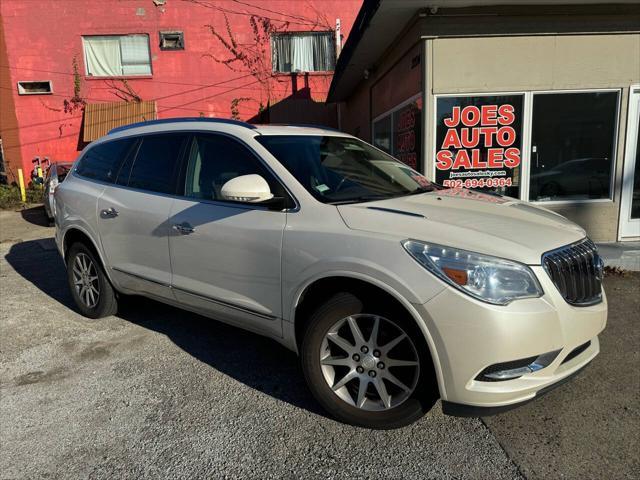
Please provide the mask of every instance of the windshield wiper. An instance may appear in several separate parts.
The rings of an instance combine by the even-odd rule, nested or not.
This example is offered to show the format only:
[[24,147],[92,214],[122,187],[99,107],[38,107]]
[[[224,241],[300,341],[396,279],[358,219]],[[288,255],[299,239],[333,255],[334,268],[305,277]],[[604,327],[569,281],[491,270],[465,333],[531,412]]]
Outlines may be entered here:
[[335,205],[340,205],[365,202],[379,200],[394,198],[394,196],[385,195],[381,194],[374,194],[370,195],[364,195],[357,197],[341,200],[329,201],[328,204]]

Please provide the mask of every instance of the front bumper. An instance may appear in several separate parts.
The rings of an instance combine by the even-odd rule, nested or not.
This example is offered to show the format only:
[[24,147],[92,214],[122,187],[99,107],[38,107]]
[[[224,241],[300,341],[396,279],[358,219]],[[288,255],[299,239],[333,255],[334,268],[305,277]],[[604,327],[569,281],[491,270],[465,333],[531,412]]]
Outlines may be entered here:
[[[562,297],[542,267],[532,267],[545,293],[541,298],[518,300],[506,306],[497,306],[478,301],[452,288],[448,288],[423,305],[414,305],[422,317],[431,336],[436,362],[440,392],[446,411],[453,405],[461,412],[460,406],[475,407],[478,412],[505,409],[529,401],[546,389],[574,375],[590,362],[599,352],[598,334],[605,328],[607,316],[606,295],[601,303],[586,307],[571,306]],[[475,379],[481,371],[492,365],[540,355],[559,350],[558,356],[546,367],[510,380],[488,382]],[[590,341],[589,346],[574,357],[565,362],[572,350]]]

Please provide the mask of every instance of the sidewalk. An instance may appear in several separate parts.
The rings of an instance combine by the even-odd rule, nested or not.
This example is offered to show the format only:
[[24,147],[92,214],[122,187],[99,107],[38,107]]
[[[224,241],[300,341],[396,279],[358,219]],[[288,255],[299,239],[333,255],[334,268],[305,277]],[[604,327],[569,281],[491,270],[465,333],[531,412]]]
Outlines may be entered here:
[[614,242],[610,243],[601,243],[597,244],[600,254],[604,261],[605,266],[614,267],[618,267],[624,270],[636,271],[640,271],[640,242]]

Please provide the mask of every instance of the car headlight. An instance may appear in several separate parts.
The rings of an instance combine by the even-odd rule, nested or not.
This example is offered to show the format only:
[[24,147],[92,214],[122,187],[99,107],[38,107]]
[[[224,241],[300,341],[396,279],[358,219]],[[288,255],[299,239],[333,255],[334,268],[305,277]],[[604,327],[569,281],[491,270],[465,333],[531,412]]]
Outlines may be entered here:
[[504,259],[439,245],[412,240],[406,240],[401,243],[406,251],[416,260],[429,271],[454,287],[471,296],[485,302],[500,305],[505,305],[516,299],[541,297],[543,291],[531,269],[524,264]]

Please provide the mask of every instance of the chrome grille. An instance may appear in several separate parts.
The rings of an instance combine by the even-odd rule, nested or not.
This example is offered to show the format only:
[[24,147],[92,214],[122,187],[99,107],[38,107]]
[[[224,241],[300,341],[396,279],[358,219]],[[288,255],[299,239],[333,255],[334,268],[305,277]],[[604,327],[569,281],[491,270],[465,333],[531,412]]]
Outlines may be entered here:
[[580,306],[592,305],[601,301],[602,297],[601,287],[603,272],[603,263],[597,251],[597,246],[587,238],[579,242],[545,253],[542,258],[542,264],[563,297],[569,304]]

